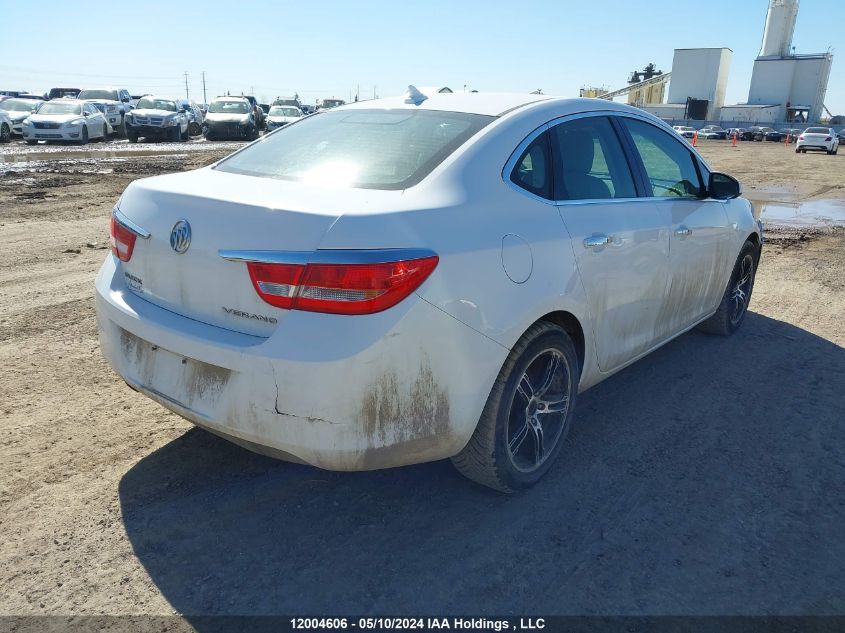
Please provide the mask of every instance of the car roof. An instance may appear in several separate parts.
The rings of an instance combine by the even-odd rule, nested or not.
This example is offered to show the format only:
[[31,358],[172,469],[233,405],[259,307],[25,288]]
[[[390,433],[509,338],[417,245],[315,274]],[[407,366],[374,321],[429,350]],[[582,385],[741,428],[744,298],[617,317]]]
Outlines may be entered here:
[[248,101],[248,99],[244,97],[238,96],[223,96],[212,99],[212,101]]

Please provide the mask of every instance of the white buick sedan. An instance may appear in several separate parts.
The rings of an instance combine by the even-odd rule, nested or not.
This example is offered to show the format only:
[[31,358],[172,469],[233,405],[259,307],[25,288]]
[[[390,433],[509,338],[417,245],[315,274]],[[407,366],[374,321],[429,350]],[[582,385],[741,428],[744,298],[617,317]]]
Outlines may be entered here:
[[102,351],[115,371],[133,388],[199,426],[256,451],[332,470],[375,469],[448,458],[469,478],[505,492],[526,488],[551,468],[563,444],[578,394],[693,327],[728,336],[743,324],[761,251],[762,231],[735,179],[715,172],[672,128],[642,110],[606,101],[506,94],[422,94],[411,87],[406,96],[343,106],[289,124],[207,168],[134,181],[119,199],[111,219],[111,250],[95,281]]

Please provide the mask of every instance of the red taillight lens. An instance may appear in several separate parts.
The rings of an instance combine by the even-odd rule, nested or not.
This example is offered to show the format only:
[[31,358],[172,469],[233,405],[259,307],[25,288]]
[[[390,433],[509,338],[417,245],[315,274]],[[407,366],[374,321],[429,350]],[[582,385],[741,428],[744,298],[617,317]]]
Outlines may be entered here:
[[136,239],[136,234],[123,225],[112,215],[110,223],[110,244],[112,252],[121,261],[125,262],[129,261],[132,256]]
[[800,140],[804,140],[804,137],[805,136],[801,135],[797,138]]
[[397,304],[419,287],[437,266],[439,260],[437,255],[425,258],[374,264],[313,264],[303,265],[248,263],[248,270],[254,286],[260,297],[272,305],[283,308],[326,313],[353,315],[371,314],[385,310]]

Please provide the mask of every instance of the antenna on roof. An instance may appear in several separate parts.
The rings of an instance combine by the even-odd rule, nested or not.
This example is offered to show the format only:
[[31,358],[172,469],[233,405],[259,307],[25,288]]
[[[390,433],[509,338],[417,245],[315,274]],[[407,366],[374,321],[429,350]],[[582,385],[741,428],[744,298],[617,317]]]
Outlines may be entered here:
[[410,104],[419,105],[428,98],[426,95],[421,92],[413,85],[409,85],[407,90],[404,96],[405,96],[404,102]]

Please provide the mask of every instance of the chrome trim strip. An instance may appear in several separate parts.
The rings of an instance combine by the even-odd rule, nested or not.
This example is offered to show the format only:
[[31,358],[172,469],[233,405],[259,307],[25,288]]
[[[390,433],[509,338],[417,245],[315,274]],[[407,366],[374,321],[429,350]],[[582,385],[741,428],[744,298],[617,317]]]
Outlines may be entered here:
[[219,256],[229,261],[277,264],[292,264],[296,265],[315,264],[369,264],[384,263],[417,259],[436,256],[434,252],[428,249],[408,248],[388,248],[384,249],[330,249],[310,251],[231,250],[218,250]]
[[122,213],[116,206],[112,211],[112,213],[117,222],[136,235],[144,239],[148,239],[151,235],[151,233],[133,222]]

